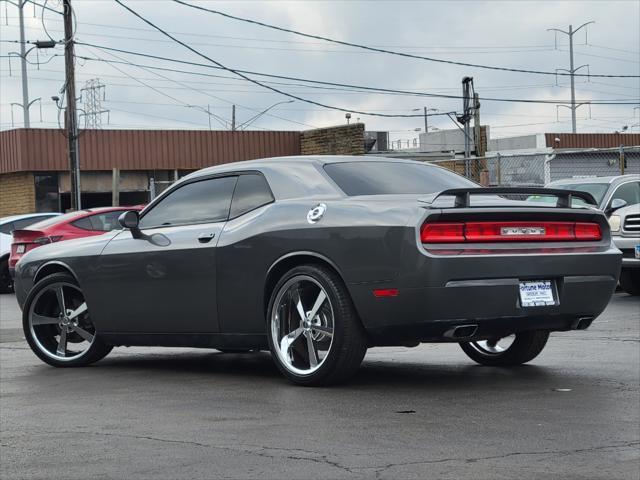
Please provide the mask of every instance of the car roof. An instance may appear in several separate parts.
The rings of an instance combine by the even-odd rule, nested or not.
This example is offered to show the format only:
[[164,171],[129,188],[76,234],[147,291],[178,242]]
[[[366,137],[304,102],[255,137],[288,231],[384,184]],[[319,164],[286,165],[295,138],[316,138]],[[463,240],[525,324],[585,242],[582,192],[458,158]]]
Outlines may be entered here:
[[266,167],[274,168],[281,167],[285,168],[293,164],[314,164],[318,166],[334,163],[361,162],[382,162],[405,163],[418,163],[430,165],[426,163],[413,160],[374,156],[322,155],[310,155],[308,156],[299,156],[273,157],[251,160],[228,163],[205,168],[192,173],[183,178],[194,178],[214,174],[235,171],[251,170]]
[[585,184],[609,184],[620,183],[626,181],[640,180],[640,175],[636,174],[627,174],[623,175],[613,176],[589,177],[573,178],[568,178],[551,182],[547,185]]
[[37,213],[23,214],[13,215],[0,218],[0,225],[6,223],[23,219],[30,218],[45,216],[57,216],[61,214],[57,212],[40,212],[42,213]]

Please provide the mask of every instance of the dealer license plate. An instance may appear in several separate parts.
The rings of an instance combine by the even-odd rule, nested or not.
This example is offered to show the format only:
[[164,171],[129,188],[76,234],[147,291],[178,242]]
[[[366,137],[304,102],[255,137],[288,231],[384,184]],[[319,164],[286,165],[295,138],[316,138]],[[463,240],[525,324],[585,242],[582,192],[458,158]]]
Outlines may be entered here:
[[522,307],[545,306],[555,304],[553,289],[553,282],[548,280],[542,280],[540,281],[524,281],[519,283],[520,293],[520,298]]
[[640,259],[640,244],[635,246],[635,257],[636,259]]
[[18,245],[16,249],[16,253],[21,254],[25,252],[26,246],[24,245]]

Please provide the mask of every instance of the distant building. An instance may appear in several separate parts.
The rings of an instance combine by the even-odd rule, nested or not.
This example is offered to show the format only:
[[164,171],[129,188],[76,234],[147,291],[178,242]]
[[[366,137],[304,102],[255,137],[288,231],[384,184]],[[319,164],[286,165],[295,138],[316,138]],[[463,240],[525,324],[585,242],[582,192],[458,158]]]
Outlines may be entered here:
[[[82,208],[112,205],[117,200],[120,205],[133,205],[147,202],[178,178],[192,171],[206,167],[230,162],[277,156],[328,154],[361,154],[365,152],[364,125],[360,123],[305,131],[247,131],[129,130],[81,130],[79,153],[81,170]],[[70,181],[66,139],[60,130],[48,129],[15,129],[0,132],[0,216],[32,212],[65,211],[70,207]],[[117,196],[113,189],[116,183]]]

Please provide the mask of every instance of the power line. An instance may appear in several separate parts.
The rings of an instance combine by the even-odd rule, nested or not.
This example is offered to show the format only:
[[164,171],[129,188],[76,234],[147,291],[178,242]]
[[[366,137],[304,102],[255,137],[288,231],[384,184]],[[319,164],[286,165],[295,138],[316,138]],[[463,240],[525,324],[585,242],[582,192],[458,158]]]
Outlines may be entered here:
[[[233,105],[236,103],[233,102],[209,93],[202,89],[196,89],[184,83],[170,78],[160,74],[145,66],[134,65],[156,75],[161,77],[161,78],[175,83],[193,91],[200,93],[220,101]],[[192,105],[187,106],[200,109],[209,115],[209,116],[214,118],[226,128],[229,124],[229,121],[211,112],[209,108],[200,107]],[[267,114],[270,116],[290,123],[301,125],[307,127],[315,128],[315,126],[283,117],[271,114]],[[106,52],[107,53],[122,61],[125,60],[112,53]],[[255,111],[257,110],[240,105],[244,108]],[[98,48],[104,51],[101,47],[95,47]]]
[[[177,81],[169,78],[159,73],[153,71],[144,67],[139,67],[146,71],[158,76],[166,80],[172,81],[179,85],[183,87],[199,93],[204,93],[203,91],[194,88],[187,85],[182,82]],[[206,113],[216,119],[225,129],[229,122],[224,118],[214,114],[207,110],[203,108],[191,105],[188,106],[202,110]],[[113,53],[106,52],[108,54],[120,60],[124,60]],[[214,98],[221,100],[221,98],[210,95]],[[139,77],[135,77],[136,81],[140,81]],[[148,84],[142,84],[148,86]],[[170,97],[173,99],[175,97]],[[205,93],[206,95],[210,94]],[[122,70],[118,70],[122,72]]]
[[[427,47],[423,45],[378,45],[376,44],[371,47],[388,48],[411,49],[420,49],[425,50],[429,49],[460,50],[468,51],[477,48],[487,50],[491,49],[498,50],[520,49],[537,51],[539,49],[546,51],[549,49],[554,50],[559,45],[555,46],[552,44],[528,45],[458,45],[454,46],[446,45],[442,45]],[[253,37],[244,37],[177,31],[169,31],[169,33],[196,37],[226,39],[244,41],[255,41],[260,42],[292,44],[309,45],[325,45],[327,42],[313,42],[289,40],[282,40]],[[155,32],[155,29],[117,25],[112,25],[100,23],[80,22],[80,25],[104,27],[106,28],[126,30],[146,32]],[[51,21],[59,21],[56,19],[51,19]]]
[[[334,39],[318,35],[314,35],[261,22],[228,14],[220,11],[207,8],[197,5],[190,4],[181,0],[172,0],[176,3],[195,9],[218,15],[227,18],[243,22],[261,26],[267,28],[284,32],[337,44],[381,53],[434,62],[475,68],[522,73],[559,76],[558,75],[568,76],[568,73],[563,73],[493,66],[468,63],[422,56],[375,47],[358,44]],[[604,78],[640,78],[640,76],[636,75],[584,74],[573,74],[576,76],[586,76]],[[164,33],[171,38],[175,38],[165,32]],[[120,0],[115,1],[124,6]],[[139,18],[144,19],[140,15]]]
[[[260,44],[256,45],[239,45],[201,42],[190,42],[191,45],[244,49],[276,51],[304,52],[307,53],[335,53],[358,54],[374,54],[378,52],[366,51],[359,51],[351,49],[300,48],[265,46]],[[459,55],[494,54],[535,52],[548,52],[556,50],[552,45],[541,48],[535,48],[517,49],[519,48],[496,50],[487,50],[470,48],[462,51],[449,51],[437,52],[445,47],[410,47],[422,51],[428,51],[433,54],[441,53],[450,55],[454,54]],[[83,32],[82,36],[113,38],[121,40],[131,40],[147,42],[164,43],[172,43],[171,40],[149,38],[132,36],[114,35],[90,32]],[[325,45],[324,43],[316,42],[297,42],[298,44],[309,45]],[[50,29],[49,32],[54,33],[59,33],[59,30]],[[233,39],[237,39],[237,37],[232,37],[218,36],[222,38]],[[258,41],[262,42],[264,40],[252,39],[250,41]],[[26,28],[36,30],[35,26]],[[147,29],[143,31],[151,31]]]
[[[237,70],[244,73],[273,78],[290,79],[294,81],[313,83],[324,85],[332,85],[345,88],[337,92],[332,88],[319,86],[305,85],[310,88],[325,89],[338,93],[362,93],[375,92],[387,94],[452,99],[460,99],[460,96],[435,93],[389,89],[321,81],[295,77],[290,77],[243,70]],[[156,70],[215,78],[244,81],[243,77],[239,78],[156,66],[126,61],[109,60],[98,56],[99,58],[76,55],[77,59],[113,64],[118,64]],[[215,66],[129,51],[79,42],[75,44],[82,46],[90,46],[104,50],[112,50],[124,53],[208,68],[221,69]],[[506,102],[517,103],[556,104],[565,100],[508,99],[502,98],[480,97],[484,101]],[[594,105],[636,105],[637,101],[601,100],[584,100],[584,102],[590,102]],[[539,87],[555,87],[555,84],[540,84],[538,85],[508,86],[498,86],[486,88],[490,90],[524,89]],[[260,93],[262,90],[221,90],[232,93]],[[301,84],[281,82],[265,81],[264,83],[292,86],[306,86]],[[129,75],[105,75],[101,76],[117,78],[133,78]],[[134,81],[143,80],[153,80],[145,77],[136,77]],[[162,81],[177,82],[176,80],[165,77]],[[136,86],[129,84],[111,84],[117,86]],[[277,116],[273,116],[282,120],[300,123]],[[95,73],[80,72],[84,75],[96,75]],[[33,78],[39,80],[54,80],[40,77]],[[55,70],[39,69],[42,71],[55,72]],[[249,107],[238,105],[249,110],[256,110]],[[614,95],[629,96],[625,94],[614,93]],[[429,114],[429,116],[437,116],[442,114]],[[203,83],[201,82],[180,82],[184,83]],[[232,85],[223,83],[216,83],[220,85]],[[223,99],[229,104],[234,103]],[[424,115],[414,115],[418,118]],[[11,78],[9,75],[3,78]],[[623,88],[633,88],[627,87],[619,86]],[[586,91],[594,90],[580,89]],[[219,88],[214,91],[221,91]],[[607,92],[593,91],[600,93]]]
[[[305,82],[314,84],[353,88],[375,92],[394,93],[412,96],[457,99],[463,98],[458,95],[439,94],[423,92],[375,87],[307,79],[305,78],[271,74],[246,70],[235,69],[177,59],[139,52],[132,51],[83,42],[77,42],[78,45],[94,47],[117,52],[159,60],[172,62],[200,67],[209,68],[265,77]],[[560,100],[511,99],[486,97],[481,97],[480,100],[485,101],[548,104],[557,104]],[[634,104],[638,102],[623,102],[616,100],[585,100],[602,105]],[[181,73],[189,73],[207,76],[207,74],[145,65],[150,68]],[[97,59],[88,57],[77,57],[90,61]],[[429,116],[439,116],[446,115],[446,113],[436,113]],[[423,117],[422,113],[408,116],[411,117]],[[347,110],[354,113],[360,113],[352,110]],[[249,82],[256,83],[251,78]],[[332,108],[319,104],[325,108]],[[131,62],[130,65],[139,65]],[[240,77],[246,80],[244,76]]]
[[411,118],[417,116],[413,114],[407,114],[401,115],[359,111],[332,106],[304,98],[297,95],[294,95],[262,83],[236,70],[225,66],[221,63],[203,54],[187,44],[179,40],[164,30],[142,16],[119,0],[114,0],[120,5],[141,20],[197,55],[213,63],[219,67],[236,75],[248,81],[257,85],[293,99],[307,103],[334,110],[363,115],[368,115],[382,117],[400,117]]

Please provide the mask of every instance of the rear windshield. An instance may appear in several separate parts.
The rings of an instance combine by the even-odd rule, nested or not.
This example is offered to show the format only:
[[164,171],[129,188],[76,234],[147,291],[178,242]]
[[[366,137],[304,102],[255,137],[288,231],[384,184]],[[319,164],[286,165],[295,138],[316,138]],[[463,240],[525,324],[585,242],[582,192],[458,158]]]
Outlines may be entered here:
[[50,218],[33,224],[29,226],[29,229],[34,230],[39,230],[50,227],[52,225],[65,222],[79,216],[79,214],[86,213],[86,211],[74,211],[62,215],[56,216]]
[[462,188],[477,187],[476,184],[452,172],[445,169],[418,163],[380,162],[365,162],[328,163],[324,167],[326,172],[347,196],[370,195],[401,194],[429,194],[452,188]]
[[575,190],[590,193],[594,198],[599,205],[601,203],[608,189],[609,185],[602,183],[575,183],[577,184],[572,184],[550,185],[550,188],[555,188],[569,190]]

